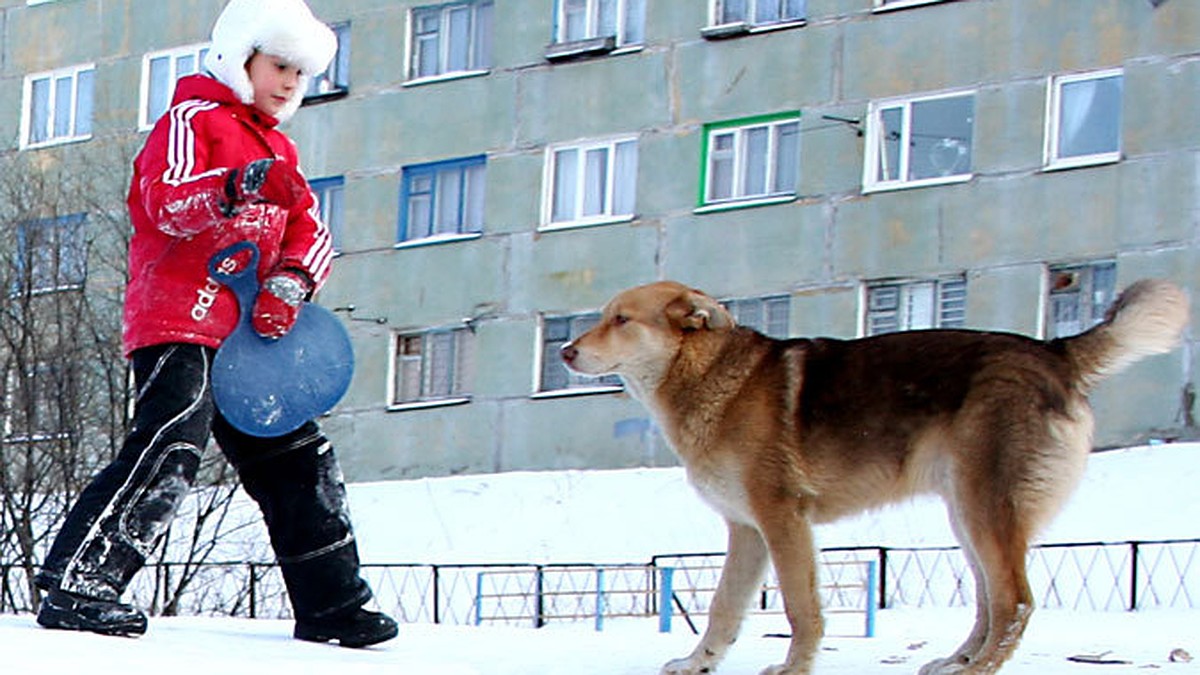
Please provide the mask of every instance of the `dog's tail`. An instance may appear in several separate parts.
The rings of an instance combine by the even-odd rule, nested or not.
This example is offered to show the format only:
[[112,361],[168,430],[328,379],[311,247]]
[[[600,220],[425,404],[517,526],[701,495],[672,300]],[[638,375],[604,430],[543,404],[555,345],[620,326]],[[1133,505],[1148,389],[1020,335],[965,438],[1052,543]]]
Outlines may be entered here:
[[1189,301],[1185,292],[1175,284],[1162,279],[1144,279],[1135,283],[1122,292],[1108,312],[1104,321],[1088,331],[1064,340],[1068,356],[1076,368],[1084,390],[1089,389],[1103,378],[1119,371],[1146,356],[1169,352],[1179,344],[1189,318]]

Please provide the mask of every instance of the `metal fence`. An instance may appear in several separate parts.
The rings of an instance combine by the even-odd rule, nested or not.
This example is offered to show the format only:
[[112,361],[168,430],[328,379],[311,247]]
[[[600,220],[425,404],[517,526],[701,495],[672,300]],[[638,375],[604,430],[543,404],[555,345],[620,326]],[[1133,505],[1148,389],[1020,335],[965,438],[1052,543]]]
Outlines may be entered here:
[[[718,577],[724,554],[658,555],[647,564],[602,566],[590,565],[478,564],[465,565],[369,564],[362,567],[380,606],[404,622],[461,624],[500,623],[540,626],[550,622],[658,614],[657,570],[672,568],[675,611],[684,616],[705,615]],[[1031,549],[1028,564],[1030,578],[1039,607],[1095,611],[1126,611],[1152,609],[1200,609],[1200,539],[1111,543],[1049,544]],[[877,572],[872,597],[879,608],[964,606],[973,603],[975,585],[959,548],[865,548],[825,549],[820,556],[824,606],[829,611],[863,607],[862,566],[842,564],[874,562]],[[278,568],[271,563],[208,563],[193,569],[170,563],[152,564],[134,579],[129,600],[154,613],[163,613],[172,588],[184,571],[196,573],[172,611],[186,615],[220,615],[266,618],[290,618],[290,608]],[[0,564],[0,613],[32,610],[24,568]],[[768,575],[756,604],[756,612],[782,613],[782,601],[772,574]]]

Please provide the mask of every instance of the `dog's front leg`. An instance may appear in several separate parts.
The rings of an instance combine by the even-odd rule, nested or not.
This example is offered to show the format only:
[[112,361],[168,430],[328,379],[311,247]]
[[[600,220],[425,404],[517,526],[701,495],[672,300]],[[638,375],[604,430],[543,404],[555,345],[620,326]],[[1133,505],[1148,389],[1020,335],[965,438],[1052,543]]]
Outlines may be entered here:
[[767,550],[759,531],[749,526],[727,520],[729,534],[727,555],[710,610],[708,626],[701,641],[689,656],[668,662],[661,671],[661,675],[698,675],[714,672],[729,648],[736,640],[751,597],[760,587],[767,561]]
[[818,587],[815,546],[810,522],[803,509],[780,507],[771,509],[770,517],[759,520],[779,581],[788,620],[792,629],[792,638],[785,663],[764,669],[760,675],[809,675],[824,629]]

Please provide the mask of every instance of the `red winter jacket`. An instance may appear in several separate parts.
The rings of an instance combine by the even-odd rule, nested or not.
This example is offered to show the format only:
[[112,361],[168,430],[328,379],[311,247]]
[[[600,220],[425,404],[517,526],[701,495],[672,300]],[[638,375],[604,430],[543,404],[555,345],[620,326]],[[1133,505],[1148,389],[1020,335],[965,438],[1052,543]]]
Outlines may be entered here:
[[127,354],[142,347],[175,341],[217,347],[238,323],[238,303],[232,292],[209,277],[207,265],[212,254],[243,239],[255,242],[261,251],[258,273],[260,281],[275,269],[293,268],[310,278],[315,292],[328,276],[333,252],[329,230],[318,218],[315,198],[310,192],[290,212],[270,203],[245,204],[231,217],[224,215],[226,174],[252,161],[271,157],[298,165],[298,152],[290,139],[275,128],[278,121],[239,101],[229,87],[206,75],[192,75],[178,81],[172,108],[155,124],[135,162],[127,203],[134,231],[129,247],[129,274],[124,313],[124,347]]

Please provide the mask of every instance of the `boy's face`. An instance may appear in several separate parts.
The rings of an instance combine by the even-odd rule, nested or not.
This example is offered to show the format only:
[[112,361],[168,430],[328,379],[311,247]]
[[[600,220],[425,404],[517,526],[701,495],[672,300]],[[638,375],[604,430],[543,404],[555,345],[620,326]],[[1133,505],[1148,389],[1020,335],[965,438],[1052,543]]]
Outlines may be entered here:
[[254,90],[254,106],[264,113],[275,116],[285,107],[295,94],[300,80],[301,70],[284,59],[260,51],[255,53],[247,62],[246,69]]

